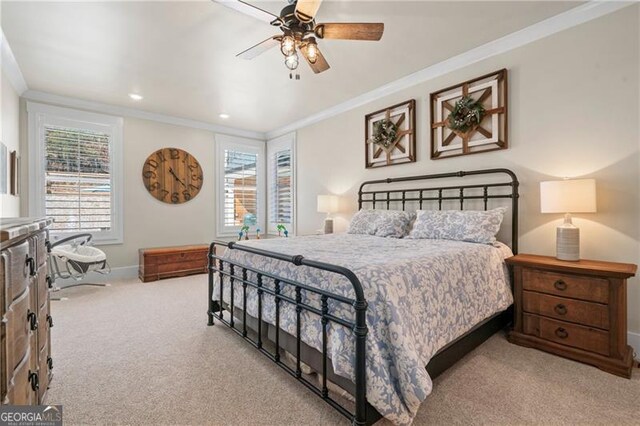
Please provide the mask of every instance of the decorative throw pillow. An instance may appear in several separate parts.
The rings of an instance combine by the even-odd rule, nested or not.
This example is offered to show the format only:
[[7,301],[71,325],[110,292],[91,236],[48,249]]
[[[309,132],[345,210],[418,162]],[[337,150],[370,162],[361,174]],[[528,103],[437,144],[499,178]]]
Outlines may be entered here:
[[353,217],[348,228],[347,233],[351,234],[374,235],[375,233],[375,210],[367,210],[363,209],[358,211]]
[[415,218],[415,213],[411,212],[388,210],[378,210],[376,219],[375,220],[375,230],[374,235],[382,237],[402,238],[406,236],[409,232],[412,222]]
[[415,213],[401,211],[387,210],[368,210],[364,209],[357,212],[353,217],[347,232],[351,234],[357,234],[374,235],[384,237],[402,238],[408,234],[411,223],[415,217]]
[[443,211],[421,210],[417,211],[417,217],[409,234],[408,238],[419,239],[443,239],[490,244],[496,241],[496,236],[499,231],[507,207],[501,207],[492,210],[484,211],[467,211],[451,210]]

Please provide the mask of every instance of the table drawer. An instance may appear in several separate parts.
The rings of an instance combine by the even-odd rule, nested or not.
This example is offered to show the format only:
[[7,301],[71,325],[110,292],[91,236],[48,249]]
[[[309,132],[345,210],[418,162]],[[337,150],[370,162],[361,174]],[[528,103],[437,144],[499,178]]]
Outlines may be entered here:
[[523,314],[523,332],[547,340],[561,344],[574,347],[593,352],[606,356],[610,355],[609,344],[609,333],[605,331],[597,329],[555,320],[535,315],[527,314]]
[[609,303],[609,281],[605,279],[576,275],[572,275],[557,273],[525,268],[522,272],[523,289],[527,290],[562,296],[601,303]]
[[523,291],[523,311],[530,313],[537,314],[562,320],[603,329],[609,330],[609,306],[603,304],[564,298],[535,292]]

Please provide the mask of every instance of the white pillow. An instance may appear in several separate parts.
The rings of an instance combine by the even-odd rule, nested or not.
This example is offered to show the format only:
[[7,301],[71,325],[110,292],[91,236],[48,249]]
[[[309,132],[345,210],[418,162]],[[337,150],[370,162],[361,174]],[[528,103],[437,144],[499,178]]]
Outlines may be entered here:
[[433,210],[418,210],[416,219],[408,237],[414,239],[442,239],[491,244],[495,242],[507,207],[501,207],[487,211]]
[[360,210],[353,217],[347,232],[351,234],[357,234],[374,235],[384,237],[402,238],[408,234],[411,223],[415,217],[415,213],[409,212],[390,210]]

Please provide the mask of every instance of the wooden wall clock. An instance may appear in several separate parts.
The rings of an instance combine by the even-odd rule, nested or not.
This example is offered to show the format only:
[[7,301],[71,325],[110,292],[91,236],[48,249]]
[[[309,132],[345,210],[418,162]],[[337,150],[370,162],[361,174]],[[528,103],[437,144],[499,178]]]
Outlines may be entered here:
[[152,153],[145,161],[142,171],[143,182],[146,188],[153,197],[163,202],[171,204],[180,204],[189,201],[197,196],[203,184],[203,171],[195,157],[183,150],[175,148],[163,148]]

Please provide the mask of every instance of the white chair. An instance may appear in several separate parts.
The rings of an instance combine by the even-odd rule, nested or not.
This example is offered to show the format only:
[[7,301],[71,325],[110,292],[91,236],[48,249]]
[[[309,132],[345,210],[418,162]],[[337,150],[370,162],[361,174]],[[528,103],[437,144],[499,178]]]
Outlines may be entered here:
[[[54,281],[58,278],[65,279],[71,278],[77,281],[83,280],[88,272],[94,272],[105,275],[110,273],[111,269],[107,261],[106,254],[101,250],[90,245],[92,235],[87,233],[83,233],[64,238],[48,245],[50,274]],[[86,285],[95,286],[108,286],[108,284],[79,282],[79,283],[68,285],[63,288],[66,288]]]

